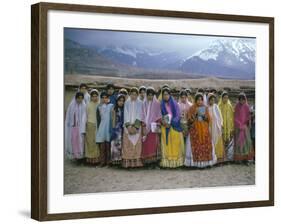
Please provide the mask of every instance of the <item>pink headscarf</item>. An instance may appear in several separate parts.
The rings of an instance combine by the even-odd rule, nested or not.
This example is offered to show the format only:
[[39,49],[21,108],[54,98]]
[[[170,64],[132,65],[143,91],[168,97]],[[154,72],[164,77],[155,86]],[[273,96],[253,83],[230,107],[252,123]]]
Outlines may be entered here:
[[146,128],[147,132],[149,132],[151,128],[151,124],[152,122],[156,122],[158,120],[162,117],[160,105],[160,103],[157,99],[155,95],[154,94],[153,100],[150,102],[149,102],[146,97],[143,103],[142,112],[142,121],[146,124]]
[[247,100],[246,95],[243,93],[241,93],[240,95],[245,97],[246,102],[243,104],[242,105],[239,101],[236,105],[235,108],[234,118],[234,122],[235,128],[239,128],[240,130],[239,136],[238,139],[238,143],[241,147],[244,144],[246,137],[245,127],[248,125],[250,118],[250,109]]

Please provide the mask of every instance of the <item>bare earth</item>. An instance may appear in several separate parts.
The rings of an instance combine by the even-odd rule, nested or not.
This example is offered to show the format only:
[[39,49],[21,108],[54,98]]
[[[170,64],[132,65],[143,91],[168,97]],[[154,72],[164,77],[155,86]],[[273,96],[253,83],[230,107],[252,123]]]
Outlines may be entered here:
[[162,169],[158,168],[154,169],[145,168],[137,169],[125,169],[114,167],[93,167],[72,162],[68,160],[65,160],[64,191],[65,194],[88,193],[103,192],[132,191],[141,190],[172,189],[178,188],[211,187],[220,186],[255,185],[255,165],[253,164],[248,166],[241,164],[231,164],[204,169],[192,169],[188,168],[170,169]]
[[143,85],[148,86],[152,86],[157,89],[166,84],[173,88],[175,87],[179,88],[183,87],[202,88],[209,87],[216,88],[225,88],[225,87],[238,89],[242,86],[255,87],[255,80],[239,80],[221,79],[214,77],[194,79],[184,79],[166,80],[154,79],[156,80],[148,79],[132,79],[116,77],[97,76],[97,75],[93,76],[89,75],[68,75],[63,76],[65,77],[64,84],[67,85],[78,85],[83,82],[84,83],[90,83],[94,84],[101,83],[113,83],[120,86],[139,86]]

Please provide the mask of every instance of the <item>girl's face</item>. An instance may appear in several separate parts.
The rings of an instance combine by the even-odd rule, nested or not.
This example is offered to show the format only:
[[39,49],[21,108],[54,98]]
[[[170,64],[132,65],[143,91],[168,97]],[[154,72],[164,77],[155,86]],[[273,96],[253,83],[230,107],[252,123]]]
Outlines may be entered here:
[[149,94],[148,96],[147,94],[147,99],[148,101],[152,101],[153,99],[153,94]]
[[87,92],[87,88],[84,86],[83,85],[80,89],[80,92],[84,94]]
[[166,101],[168,101],[170,97],[170,94],[168,92],[164,92],[163,95],[163,99]]
[[93,102],[97,102],[98,100],[98,95],[94,95],[96,94],[92,95],[91,99]]
[[123,107],[124,103],[124,99],[122,98],[120,98],[117,103],[118,105],[118,107]]
[[131,100],[136,100],[138,96],[139,95],[135,92],[132,92],[130,95]]
[[104,103],[108,103],[108,97],[107,96],[103,96],[101,99],[101,102]]
[[197,106],[202,106],[203,104],[203,98],[201,97],[199,97],[196,102]]
[[107,92],[109,95],[113,95],[114,93],[114,88],[110,87],[107,91]]
[[82,95],[81,97],[80,95],[77,99],[76,97],[76,101],[78,104],[82,103],[83,99]]
[[187,98],[187,96],[183,95],[179,97],[181,98],[180,99],[182,103],[185,103]]
[[239,101],[242,105],[243,104],[247,101],[242,97],[239,99]]
[[209,104],[212,105],[215,103],[215,98],[213,97],[212,96],[210,100],[209,98]]
[[146,92],[145,90],[141,90],[140,93],[140,98],[143,99],[144,99]]
[[228,99],[228,95],[224,95],[222,99],[223,104],[224,103],[227,103]]

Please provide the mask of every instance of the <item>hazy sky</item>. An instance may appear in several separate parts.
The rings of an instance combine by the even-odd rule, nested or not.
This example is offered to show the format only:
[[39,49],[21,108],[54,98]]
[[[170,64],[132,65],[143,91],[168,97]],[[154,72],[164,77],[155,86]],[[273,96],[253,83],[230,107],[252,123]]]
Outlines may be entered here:
[[134,46],[138,48],[146,48],[158,50],[173,51],[181,52],[183,54],[190,55],[208,46],[213,40],[221,38],[231,38],[229,37],[205,36],[196,35],[178,34],[166,34],[152,33],[136,32],[114,31],[103,30],[85,29],[69,28],[65,28],[65,37],[75,41],[81,44],[88,45],[92,45],[96,46],[103,47],[110,45],[114,45],[118,46],[127,45]]

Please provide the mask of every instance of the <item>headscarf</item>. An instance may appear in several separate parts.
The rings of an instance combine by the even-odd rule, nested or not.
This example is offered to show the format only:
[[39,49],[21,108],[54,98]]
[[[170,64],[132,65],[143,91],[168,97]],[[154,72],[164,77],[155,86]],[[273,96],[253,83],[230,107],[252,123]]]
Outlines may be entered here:
[[[97,124],[96,123],[96,114],[97,108],[100,102],[100,98],[98,97],[97,100],[98,98],[97,102],[93,102],[92,100],[88,103],[87,108],[87,121],[93,123]],[[96,93],[96,95],[99,96],[99,91],[96,89],[92,89],[90,93],[90,97],[92,94],[92,93]]]
[[186,99],[187,100],[183,103],[180,99],[178,103],[181,115],[183,114],[185,119],[187,114],[187,113],[190,108],[192,105],[192,103]]
[[[88,94],[88,90],[85,94],[84,92],[84,101],[86,105],[90,102],[90,97],[91,99],[89,92]],[[81,86],[85,85],[86,86],[85,84],[80,84],[76,91],[76,93],[80,92],[80,90]],[[75,97],[75,95],[74,95],[70,103],[70,104],[76,100]]]
[[72,100],[68,107],[66,114],[65,123],[65,147],[67,156],[71,158],[72,156],[72,152],[71,135],[71,131],[72,127],[79,127],[79,132],[80,134],[85,133],[86,125],[86,118],[87,120],[86,113],[86,105],[84,101],[80,102],[82,103],[77,103],[76,99],[75,99],[73,100]]
[[[101,95],[100,94],[98,90],[96,89],[92,89],[90,92],[89,96],[90,94],[90,98],[92,94],[92,93],[96,93],[97,96]],[[100,103],[100,97],[98,97],[98,101],[96,102]],[[90,102],[92,102],[91,98],[90,100]]]
[[222,102],[222,99],[224,95],[229,95],[225,92],[223,92],[219,101],[218,105],[222,115],[223,119],[223,137],[224,141],[226,141],[230,140],[230,136],[234,129],[234,112],[233,107],[230,100],[228,99],[229,100],[225,103]]
[[[142,105],[143,105],[142,101],[137,98],[136,100],[132,101],[131,98],[130,96],[125,103],[124,110],[124,127],[127,123],[134,124],[136,120],[137,120],[141,121],[142,117],[141,118],[142,110]],[[135,145],[137,144],[140,134],[140,132],[139,130],[136,134],[132,135],[129,134],[128,137],[132,144]],[[128,132],[127,128],[125,128],[125,131],[128,135]]]
[[[174,129],[179,132],[183,131],[181,126],[180,123],[180,119],[181,119],[179,107],[177,103],[173,98],[174,97],[170,96],[168,102],[167,102],[169,105],[171,109],[172,113],[171,125],[173,128]],[[164,116],[168,114],[165,103],[166,103],[163,99],[161,102],[161,112],[163,116]],[[166,128],[166,144],[168,144],[168,133],[169,135],[170,128]]]
[[[123,98],[125,104],[125,95],[121,94],[119,94],[116,99],[116,102],[114,106],[113,126],[113,127],[111,131],[111,141],[117,138],[118,137],[118,133],[121,128],[123,133],[124,116],[124,105],[123,107],[119,107],[118,104],[119,99]],[[117,115],[118,111],[120,113],[118,117]]]
[[[216,144],[219,138],[222,134],[222,130],[223,120],[220,109],[219,109],[218,105],[214,103],[213,105],[209,105],[209,112],[211,116],[211,130],[214,143]],[[208,98],[209,102],[212,97],[216,97],[213,93],[209,93],[208,96]]]
[[152,101],[148,101],[146,97],[143,103],[142,112],[142,120],[146,125],[146,129],[148,134],[149,133],[151,129],[151,124],[152,122],[156,122],[157,120],[161,119],[162,115],[161,112],[160,103],[157,99],[155,95],[154,94]]
[[141,100],[137,99],[134,101],[131,100],[131,97],[129,97],[125,103],[124,110],[124,121],[125,125],[126,123],[135,124],[133,123],[137,120],[141,121],[142,108],[142,104],[143,104]]
[[244,131],[246,126],[249,124],[250,118],[250,108],[247,102],[247,99],[245,93],[240,93],[238,97],[244,97],[246,101],[243,105],[239,102],[238,101],[235,107],[234,122],[236,128],[243,129],[241,130],[240,130],[238,138],[238,142],[237,140],[239,146],[243,146],[246,138],[246,132]]
[[168,88],[169,88],[169,85],[168,84],[164,84],[161,88],[160,95],[158,96],[158,100],[161,101],[162,99],[162,97],[163,89]]

